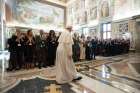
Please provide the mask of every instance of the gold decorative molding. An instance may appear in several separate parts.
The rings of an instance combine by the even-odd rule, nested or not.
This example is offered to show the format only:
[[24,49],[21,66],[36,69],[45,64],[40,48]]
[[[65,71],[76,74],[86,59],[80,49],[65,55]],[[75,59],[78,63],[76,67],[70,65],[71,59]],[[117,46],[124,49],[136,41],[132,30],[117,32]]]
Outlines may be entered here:
[[42,93],[62,93],[61,88],[61,86],[55,84],[51,84],[51,85],[44,88],[44,92]]

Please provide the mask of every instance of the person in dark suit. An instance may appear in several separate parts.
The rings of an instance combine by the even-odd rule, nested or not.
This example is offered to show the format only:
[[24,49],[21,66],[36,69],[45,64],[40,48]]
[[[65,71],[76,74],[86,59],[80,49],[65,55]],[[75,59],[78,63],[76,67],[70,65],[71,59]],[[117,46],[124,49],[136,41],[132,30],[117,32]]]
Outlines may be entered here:
[[91,42],[92,46],[92,54],[94,61],[96,59],[96,55],[97,45],[97,40],[93,39],[92,40]]
[[92,48],[91,41],[91,37],[87,37],[86,44],[86,51],[85,49],[86,55],[86,60],[91,60],[92,58],[92,50],[91,46]]
[[55,34],[54,30],[50,30],[49,35],[47,38],[47,49],[48,47],[47,51],[48,49],[47,54],[47,66],[54,66],[56,57],[56,50],[58,45],[57,38]]
[[8,66],[7,71],[10,71],[18,69],[17,66],[17,62],[16,58],[17,60],[16,46],[16,37],[17,39],[16,35],[12,35],[12,37],[8,39],[7,44],[8,50],[10,53],[9,64],[9,68]]
[[73,58],[74,62],[76,62],[80,60],[80,47],[79,43],[80,43],[79,39],[76,33],[75,32],[73,39],[74,44],[73,44],[72,48],[73,52]]
[[38,65],[38,66],[41,70],[41,67],[46,67],[47,66],[46,59],[46,38],[44,34],[44,31],[42,30],[40,30],[40,35],[36,36],[35,40],[36,38],[35,42],[36,40],[36,54]]

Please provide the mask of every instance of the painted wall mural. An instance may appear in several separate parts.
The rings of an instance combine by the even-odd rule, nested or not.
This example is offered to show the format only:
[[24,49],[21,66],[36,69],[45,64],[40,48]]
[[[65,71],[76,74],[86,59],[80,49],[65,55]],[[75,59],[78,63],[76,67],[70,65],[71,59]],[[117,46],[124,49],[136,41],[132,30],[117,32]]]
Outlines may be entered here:
[[[69,22],[70,23],[74,25],[76,24],[80,25],[81,24],[85,24],[91,21],[100,20],[100,18],[103,19],[109,17],[113,19],[111,20],[118,20],[131,17],[137,15],[139,15],[140,13],[140,0],[74,0],[73,2],[68,5],[68,10],[70,6],[71,7],[75,9],[74,10],[68,13]],[[85,17],[87,17],[87,22],[84,22]],[[87,16],[85,16],[84,12],[87,12]],[[77,20],[77,22],[73,22],[73,21]],[[70,20],[69,19],[72,19],[72,21]],[[84,21],[81,21],[82,20]]]
[[[99,16],[100,15],[101,15],[100,17],[104,17],[103,18],[110,16],[110,11],[109,9],[110,7],[108,3],[109,2],[111,1],[109,0],[104,1],[106,0],[75,0],[75,1],[68,5],[68,18],[67,16],[68,20],[70,21],[67,22],[73,25],[81,25],[86,24],[91,21],[94,21],[99,19]],[[75,21],[77,20],[77,22],[73,22]],[[73,19],[71,20],[68,19]]]
[[[61,8],[47,4],[48,3],[42,3],[38,1],[40,0],[12,0],[17,3],[11,7],[14,13],[13,17],[14,21],[20,24],[39,26],[50,27],[48,26],[64,27],[64,10],[65,9]],[[14,8],[15,7],[17,8]]]
[[[126,16],[128,12],[126,11],[131,11],[131,6],[130,1],[132,0],[114,0],[114,9],[115,7],[114,19],[119,19],[119,17],[122,17]],[[124,11],[125,8],[125,13]]]
[[115,9],[114,18],[112,19],[116,20],[126,18],[128,18],[132,16],[140,14],[140,0],[114,0],[114,7]]
[[2,26],[1,23],[1,17],[2,11],[2,7],[1,3],[2,5],[2,0],[0,0],[0,51],[2,48],[2,38],[1,37],[2,33],[1,29],[2,31],[1,26]]
[[136,9],[140,9],[140,0],[134,0],[134,4]]
[[89,14],[89,20],[95,20],[97,17],[97,0],[89,0],[88,6],[89,4],[88,10],[89,8],[89,12],[90,16]]
[[97,7],[90,9],[90,20],[93,20],[97,18]]
[[88,15],[86,10],[85,7],[86,7],[85,4],[86,0],[75,0],[72,4],[68,5],[67,12],[68,16],[67,17],[68,23],[66,24],[71,25],[81,24],[79,25],[84,24],[87,22],[87,15]]
[[108,17],[109,15],[109,5],[107,1],[104,1],[102,5],[101,6],[101,17]]

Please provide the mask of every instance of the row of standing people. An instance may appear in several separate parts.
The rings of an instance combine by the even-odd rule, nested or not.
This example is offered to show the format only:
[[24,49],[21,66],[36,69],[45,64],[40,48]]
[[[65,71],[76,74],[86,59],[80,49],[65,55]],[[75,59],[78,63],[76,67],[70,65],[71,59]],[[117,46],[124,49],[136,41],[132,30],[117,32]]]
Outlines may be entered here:
[[[21,33],[19,29],[17,29],[15,34],[10,38],[9,38],[7,43],[10,54],[9,66],[8,70],[19,69],[24,68],[22,67],[29,69],[27,68],[32,68],[36,66],[37,66],[40,68],[42,67],[53,66],[55,62],[56,52],[57,47],[58,45],[58,41],[57,41],[60,35],[60,33],[57,37],[55,33],[52,29],[49,34],[44,34],[43,30],[40,30],[40,35],[38,35],[34,36],[31,29],[28,30],[26,34]],[[95,56],[97,55],[108,56],[112,56],[124,53],[127,53],[129,50],[130,42],[129,40],[119,39],[114,39],[102,40],[96,39],[98,38],[93,39],[90,37],[85,38],[85,37],[82,33],[81,37],[77,36],[77,34],[74,34],[73,39],[74,43],[72,47],[73,49],[73,59],[75,62],[85,60],[89,60],[96,59]]]
[[29,29],[26,34],[21,32],[19,29],[16,29],[16,33],[10,38],[8,39],[7,43],[7,47],[10,53],[9,66],[7,70],[9,71],[14,70],[18,70],[22,68],[26,68],[27,69],[36,67],[36,66],[40,68],[42,67],[53,66],[55,62],[56,51],[58,44],[58,42],[57,41],[59,36],[56,36],[55,32],[52,30],[50,30],[49,34],[44,34],[43,30],[40,30],[40,35],[38,35],[34,36],[32,31],[33,30]]
[[96,36],[93,40],[92,38],[88,36],[86,39],[85,37],[82,33],[81,37],[77,36],[77,34],[74,34],[73,41],[74,39],[73,52],[73,58],[75,62],[83,60],[89,60],[96,59],[96,55],[105,56],[113,56],[125,53],[128,53],[129,51],[130,44],[130,40],[128,39],[111,39],[101,40],[96,38]]
[[92,52],[90,47],[91,43],[90,42],[90,38],[89,37],[85,38],[85,37],[82,33],[81,37],[77,36],[76,32],[73,37],[73,39],[74,43],[72,47],[73,49],[73,58],[74,62],[80,61],[87,60],[95,59],[95,56],[90,53]]

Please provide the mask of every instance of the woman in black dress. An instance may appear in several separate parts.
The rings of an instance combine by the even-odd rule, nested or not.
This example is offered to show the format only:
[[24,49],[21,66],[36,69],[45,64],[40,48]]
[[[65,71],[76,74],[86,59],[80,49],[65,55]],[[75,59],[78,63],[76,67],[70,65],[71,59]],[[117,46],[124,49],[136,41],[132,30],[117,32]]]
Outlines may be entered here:
[[56,54],[57,44],[58,46],[57,38],[55,34],[54,30],[50,30],[49,35],[47,38],[47,49],[48,47],[47,52],[47,65],[49,66],[53,66],[55,63]]
[[25,55],[26,61],[27,63],[25,65],[26,69],[33,68],[34,66],[33,59],[34,53],[35,43],[35,39],[33,35],[33,34],[31,29],[27,31],[27,35],[25,39],[26,52]]
[[17,37],[16,40],[16,48],[17,60],[16,58],[17,61],[18,69],[21,69],[23,67],[23,63],[24,59],[23,61],[24,53],[24,39],[19,29],[16,29],[16,34],[17,32],[16,37]]

